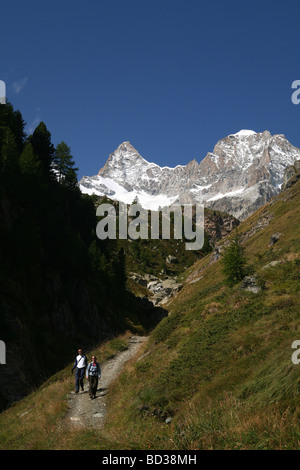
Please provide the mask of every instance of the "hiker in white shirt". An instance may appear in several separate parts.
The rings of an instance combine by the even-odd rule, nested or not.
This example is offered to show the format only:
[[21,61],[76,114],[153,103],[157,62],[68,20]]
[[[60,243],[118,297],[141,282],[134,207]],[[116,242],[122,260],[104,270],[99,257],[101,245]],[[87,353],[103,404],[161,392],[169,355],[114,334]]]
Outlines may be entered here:
[[75,393],[79,393],[79,387],[81,387],[81,390],[84,391],[84,386],[83,382],[87,365],[87,359],[85,355],[83,354],[82,349],[78,349],[78,354],[75,359],[75,362],[72,369],[72,374],[74,369],[76,369],[75,372]]

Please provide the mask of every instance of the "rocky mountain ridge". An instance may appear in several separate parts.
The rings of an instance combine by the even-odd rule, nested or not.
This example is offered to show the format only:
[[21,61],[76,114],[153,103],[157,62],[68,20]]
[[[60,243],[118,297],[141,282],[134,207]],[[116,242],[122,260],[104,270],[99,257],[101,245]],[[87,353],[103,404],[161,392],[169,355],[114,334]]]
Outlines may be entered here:
[[109,157],[106,163],[96,176],[88,177],[84,176],[80,182],[80,188],[83,193],[102,195],[130,204],[137,198],[144,208],[156,210],[162,207],[177,203],[181,204],[190,203],[194,204],[201,203],[208,207],[232,214],[238,219],[243,220],[272,197],[280,192],[285,168],[300,159],[300,149],[295,147],[281,134],[272,135],[269,131],[258,133],[248,130],[242,130],[218,141],[212,152],[208,152],[206,156],[199,163],[194,159],[186,165],[178,165],[174,168],[166,167],[161,167],[144,159],[128,141],[121,144]]

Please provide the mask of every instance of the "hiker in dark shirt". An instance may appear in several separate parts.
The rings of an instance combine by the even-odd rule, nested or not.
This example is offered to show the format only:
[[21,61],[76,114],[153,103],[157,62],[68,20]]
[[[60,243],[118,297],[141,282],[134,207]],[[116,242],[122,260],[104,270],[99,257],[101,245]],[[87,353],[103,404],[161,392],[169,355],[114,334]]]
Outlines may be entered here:
[[79,391],[79,387],[81,387],[81,390],[84,391],[84,384],[83,384],[85,372],[87,365],[87,359],[85,355],[83,354],[82,349],[78,349],[78,354],[75,359],[75,362],[73,366],[72,371],[72,373],[75,368],[75,393],[77,394]]
[[91,399],[95,399],[96,398],[96,394],[98,383],[98,381],[101,377],[101,370],[100,365],[97,361],[97,360],[96,356],[92,356],[91,361],[87,366],[86,377],[89,381],[89,395]]

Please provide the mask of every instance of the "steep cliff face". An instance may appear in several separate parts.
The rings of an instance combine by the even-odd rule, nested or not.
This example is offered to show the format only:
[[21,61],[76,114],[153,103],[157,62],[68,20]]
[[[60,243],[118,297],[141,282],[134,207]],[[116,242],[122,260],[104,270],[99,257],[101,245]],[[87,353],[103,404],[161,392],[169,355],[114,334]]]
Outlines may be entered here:
[[243,219],[279,192],[283,179],[284,171],[287,165],[293,165],[295,160],[300,159],[300,150],[289,143],[283,135],[272,135],[267,131],[260,133],[247,130],[243,130],[235,134],[232,134],[220,140],[215,146],[213,152],[209,152],[199,164],[195,159],[186,165],[178,165],[174,168],[158,166],[145,160],[129,142],[124,142],[110,155],[105,165],[95,177],[83,177],[80,182],[81,191],[85,193],[103,195],[130,204],[136,197],[145,209],[156,210],[160,207],[174,203],[203,203],[205,206],[228,212],[239,219]]
[[293,165],[289,165],[285,170],[283,178],[282,190],[283,190],[289,187],[295,183],[300,177],[300,160],[296,160]]
[[223,215],[212,212],[208,213],[210,214],[205,215],[204,220],[204,229],[207,234],[210,241],[212,245],[218,240],[226,236],[235,228],[239,225],[239,220],[229,215]]

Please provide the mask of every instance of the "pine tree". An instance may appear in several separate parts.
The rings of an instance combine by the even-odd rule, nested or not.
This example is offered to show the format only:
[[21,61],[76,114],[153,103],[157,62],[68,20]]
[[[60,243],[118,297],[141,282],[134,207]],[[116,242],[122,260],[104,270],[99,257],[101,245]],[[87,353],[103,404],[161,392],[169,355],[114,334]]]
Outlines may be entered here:
[[247,261],[244,253],[244,249],[241,245],[240,241],[240,237],[237,231],[236,231],[231,244],[227,246],[222,254],[222,259],[223,271],[226,277],[226,282],[231,286],[240,281],[244,278],[247,273]]
[[35,154],[41,162],[42,168],[43,173],[50,179],[52,175],[52,165],[55,152],[55,148],[51,142],[51,135],[46,126],[42,121],[34,131],[33,135],[29,137],[29,141],[32,145]]
[[71,154],[70,147],[63,141],[57,145],[55,152],[54,163],[54,167],[58,181],[69,188],[74,189],[77,185],[77,176],[78,168],[75,168],[75,163]]

